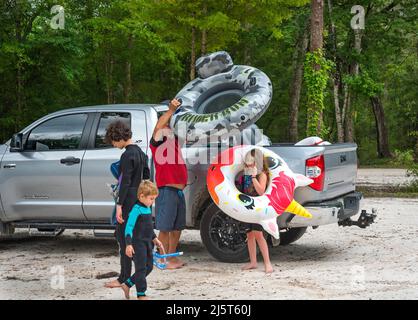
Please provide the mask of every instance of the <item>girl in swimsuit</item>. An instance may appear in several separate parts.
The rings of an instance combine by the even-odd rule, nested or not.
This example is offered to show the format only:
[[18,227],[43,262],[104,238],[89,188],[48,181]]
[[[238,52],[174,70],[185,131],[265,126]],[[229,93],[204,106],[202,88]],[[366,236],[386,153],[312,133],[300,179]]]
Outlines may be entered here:
[[[269,173],[268,164],[266,159],[261,152],[255,149],[253,149],[246,154],[244,162],[244,172],[238,181],[238,187],[242,192],[251,196],[258,196],[263,195],[267,187],[269,180]],[[242,270],[257,269],[257,258],[256,243],[258,245],[262,254],[266,273],[272,273],[273,271],[269,256],[269,251],[268,246],[263,234],[263,228],[258,224],[245,224],[247,228],[247,243],[250,259],[250,263],[244,266]],[[263,168],[260,170],[257,168]]]

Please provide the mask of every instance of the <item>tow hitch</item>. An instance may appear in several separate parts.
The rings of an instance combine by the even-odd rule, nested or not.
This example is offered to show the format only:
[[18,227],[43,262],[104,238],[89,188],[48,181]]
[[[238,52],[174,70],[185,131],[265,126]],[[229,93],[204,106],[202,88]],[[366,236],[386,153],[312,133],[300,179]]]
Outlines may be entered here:
[[373,208],[371,213],[367,213],[366,210],[362,210],[359,219],[356,221],[351,220],[351,218],[348,218],[344,220],[338,222],[338,225],[343,227],[348,226],[357,226],[361,228],[365,228],[369,226],[373,223],[375,222],[375,218],[377,217],[377,210]]

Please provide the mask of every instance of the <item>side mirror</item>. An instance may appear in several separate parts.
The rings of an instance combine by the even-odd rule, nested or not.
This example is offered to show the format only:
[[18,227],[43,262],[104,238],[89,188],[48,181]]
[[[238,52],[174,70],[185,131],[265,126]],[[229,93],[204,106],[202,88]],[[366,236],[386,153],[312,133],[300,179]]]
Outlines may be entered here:
[[11,140],[10,145],[10,151],[15,152],[19,152],[23,151],[23,134],[21,133],[16,133],[18,134],[14,134]]

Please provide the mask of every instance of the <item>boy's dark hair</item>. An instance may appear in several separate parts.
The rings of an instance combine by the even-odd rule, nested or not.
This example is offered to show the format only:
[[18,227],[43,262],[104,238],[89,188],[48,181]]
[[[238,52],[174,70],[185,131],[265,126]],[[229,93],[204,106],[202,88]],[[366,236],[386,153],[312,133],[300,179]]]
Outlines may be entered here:
[[125,141],[129,140],[132,136],[132,132],[128,125],[124,122],[118,120],[109,124],[109,125],[106,130],[105,139],[104,138],[105,143],[111,144],[113,140],[114,141],[116,142],[119,141],[123,140]]

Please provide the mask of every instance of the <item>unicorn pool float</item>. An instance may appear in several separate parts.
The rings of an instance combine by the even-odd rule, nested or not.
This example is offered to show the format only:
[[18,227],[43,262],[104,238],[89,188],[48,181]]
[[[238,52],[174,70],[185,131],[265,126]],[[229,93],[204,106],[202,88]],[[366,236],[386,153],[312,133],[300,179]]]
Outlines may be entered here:
[[[246,145],[240,145],[228,149],[220,153],[208,168],[207,181],[208,190],[215,204],[225,213],[235,219],[243,222],[260,224],[265,230],[275,238],[279,240],[279,229],[277,223],[277,217],[285,212],[293,213],[308,219],[313,217],[310,213],[294,199],[294,188],[306,186],[314,182],[304,175],[293,173],[282,158],[273,152],[260,146]],[[244,159],[246,154],[253,149],[259,149],[267,159],[270,173],[269,182],[263,195],[254,197],[240,192],[235,185],[235,178],[244,168]]]

